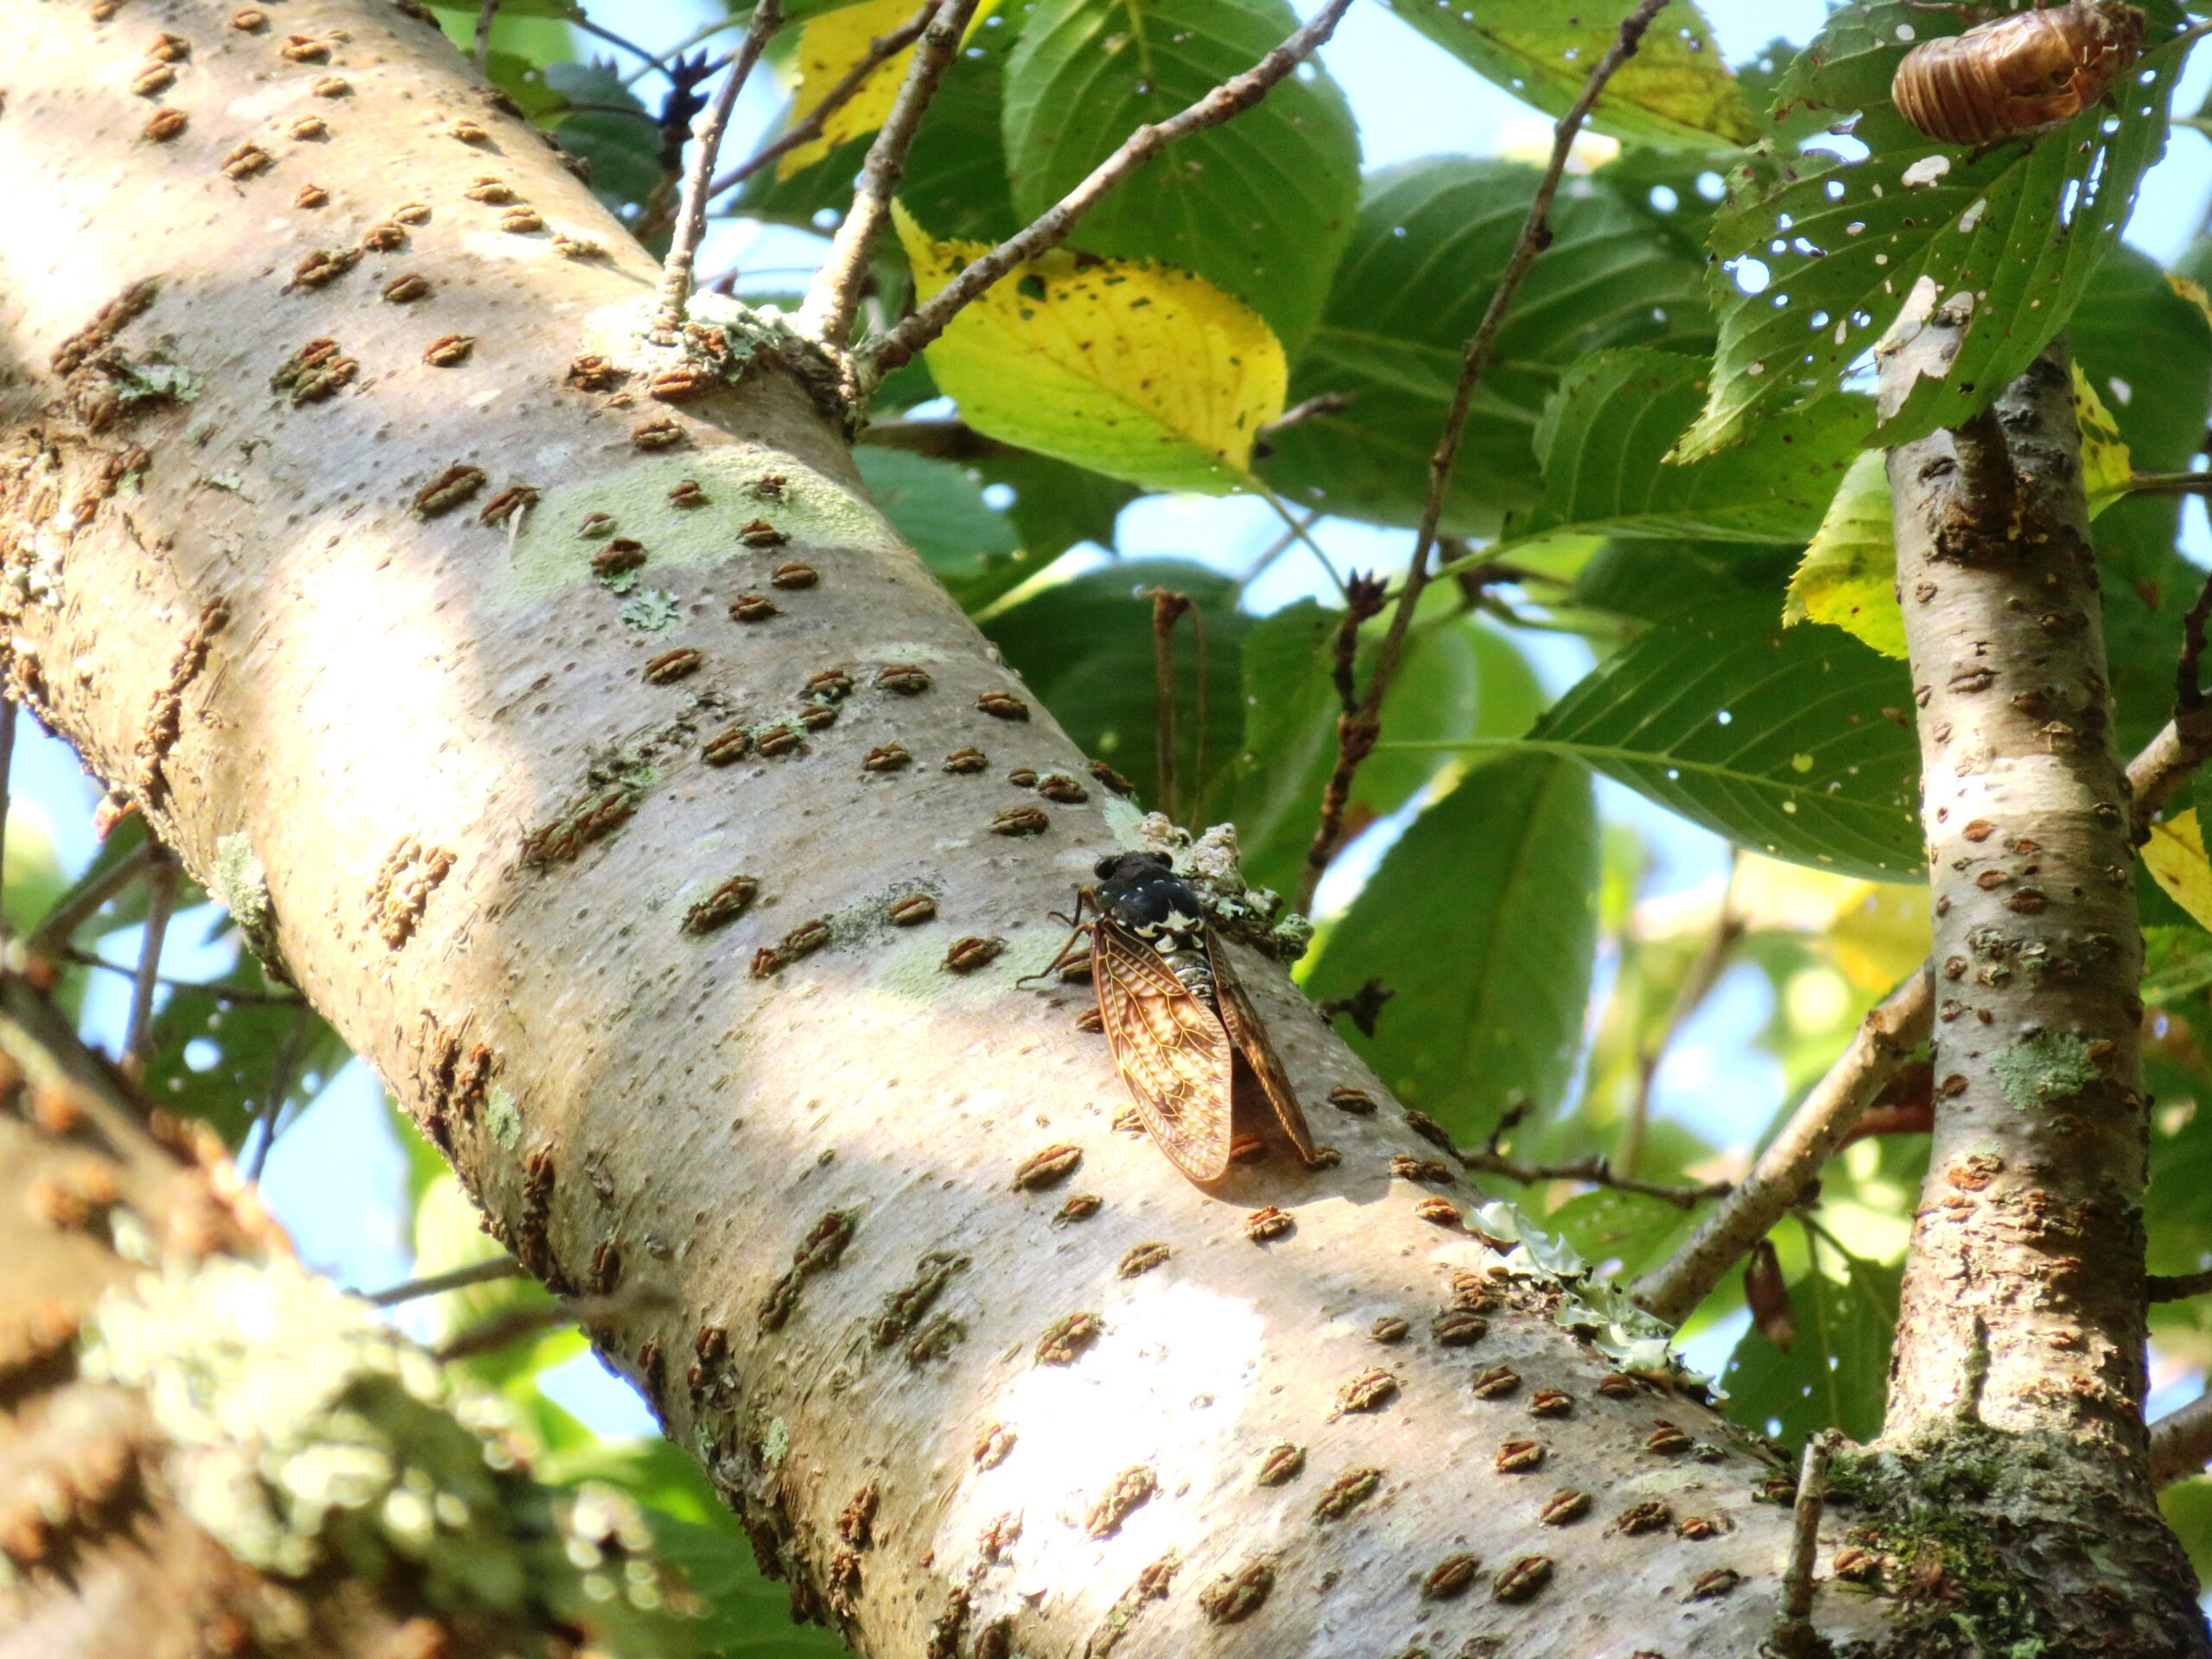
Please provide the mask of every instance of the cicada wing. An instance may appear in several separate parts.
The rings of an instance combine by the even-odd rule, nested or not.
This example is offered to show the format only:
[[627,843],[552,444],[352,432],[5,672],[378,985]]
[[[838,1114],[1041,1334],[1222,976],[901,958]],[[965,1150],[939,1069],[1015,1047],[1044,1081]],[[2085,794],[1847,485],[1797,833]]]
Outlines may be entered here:
[[1301,1107],[1286,1071],[1231,964],[1228,951],[1210,926],[1206,935],[1208,954],[1223,1023],[1233,1042],[1260,1081],[1283,1128],[1304,1161],[1311,1166],[1317,1157],[1316,1147]]
[[1092,934],[1092,972],[1102,1023],[1122,1081],[1152,1137],[1176,1166],[1195,1181],[1211,1182],[1226,1171],[1231,1135],[1231,1092],[1235,1052],[1219,1017],[1177,977],[1168,964],[1142,940],[1109,918],[1099,918]]

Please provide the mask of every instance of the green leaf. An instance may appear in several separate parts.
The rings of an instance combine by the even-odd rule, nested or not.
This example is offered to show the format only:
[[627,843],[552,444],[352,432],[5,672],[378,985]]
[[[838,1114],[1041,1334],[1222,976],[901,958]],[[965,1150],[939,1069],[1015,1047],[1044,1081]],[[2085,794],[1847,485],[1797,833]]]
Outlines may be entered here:
[[1198,636],[1188,615],[1176,625],[1173,678],[1181,817],[1203,823],[1226,790],[1242,736],[1240,649],[1254,622],[1237,610],[1236,584],[1197,564],[1173,561],[1120,563],[1038,590],[985,620],[984,630],[1078,745],[1130,778],[1147,806],[1163,806],[1158,754],[1152,588],[1182,592],[1194,601],[1203,621],[1205,673],[1198,674]]
[[1794,1444],[1813,1431],[1834,1427],[1857,1441],[1873,1439],[1881,1427],[1889,1357],[1898,1313],[1900,1270],[1848,1255],[1842,1257],[1840,1281],[1822,1268],[1838,1253],[1824,1247],[1811,1268],[1788,1286],[1798,1332],[1789,1350],[1781,1350],[1754,1327],[1741,1339],[1721,1377],[1731,1419]]
[[[1519,234],[1537,176],[1532,169],[1504,163],[1434,158],[1372,174],[1323,317],[1299,360],[1288,397],[1293,404],[1326,392],[1351,397],[1343,413],[1306,420],[1274,434],[1261,475],[1296,504],[1389,524],[1416,524],[1427,491],[1427,470],[1459,376],[1461,358]],[[1546,402],[1564,371],[1589,353],[1611,346],[1662,344],[1703,351],[1713,339],[1701,277],[1704,257],[1653,237],[1647,209],[1633,208],[1611,187],[1594,180],[1570,180],[1550,216],[1554,240],[1534,266],[1498,335],[1494,357],[1478,387],[1445,506],[1446,534],[1492,536],[1506,511],[1532,509],[1538,497],[1531,445]]]
[[1348,995],[1375,976],[1396,991],[1372,1039],[1351,1039],[1380,1077],[1406,1103],[1431,1114],[1461,1139],[1480,1139],[1511,1101],[1525,1098],[1548,1110],[1562,1099],[1579,1047],[1594,949],[1598,836],[1592,789],[1583,769],[1551,756],[1516,754],[1468,772],[1447,795],[1418,816],[1388,851],[1344,917],[1330,927],[1305,988],[1318,999]]
[[1836,626],[1884,655],[1901,660],[1907,655],[1903,621],[1895,593],[1896,563],[1891,499],[1883,450],[1867,450],[1852,464],[1791,580],[1783,614],[1786,625],[1808,621]]
[[1574,755],[1662,804],[1750,849],[1847,874],[1899,881],[1918,874],[1923,851],[1916,816],[1917,757],[1905,711],[1913,706],[1905,669],[1830,631],[1781,628],[1769,600],[1756,598],[1665,621],[1568,691],[1532,732],[1530,742],[1556,753]]
[[612,105],[632,114],[594,108],[566,114],[550,123],[563,147],[590,162],[593,193],[613,209],[644,201],[661,181],[660,154],[662,137],[657,121],[613,71],[603,65],[569,61],[548,63],[542,73],[546,85],[564,104]]
[[2069,325],[2069,341],[2076,361],[2113,416],[2140,472],[2183,470],[2204,447],[2208,412],[2212,410],[2212,327],[2202,308],[2175,292],[2162,266],[2138,251],[2123,244],[2099,268]]
[[1746,445],[1687,466],[1663,464],[1676,435],[1702,404],[1708,370],[1703,359],[1646,348],[1599,353],[1569,369],[1549,403],[1535,439],[1546,496],[1533,513],[1508,522],[1504,542],[1532,542],[1563,535],[1681,537],[1726,542],[1801,543],[1812,533],[1858,450],[1857,422],[1799,418],[1765,423]]
[[1090,542],[1109,550],[1114,548],[1118,514],[1140,492],[1131,485],[1080,467],[1025,451],[1005,449],[977,458],[972,467],[986,485],[1003,485],[1014,491],[1014,499],[1004,509],[1018,536],[1027,570],[1034,572],[1077,543]]
[[2158,1506],[2163,1516],[2183,1547],[2202,1582],[2212,1581],[2212,1479],[2197,1478],[2175,1483],[2158,1492]]
[[[1319,818],[1320,800],[1338,753],[1337,721],[1342,707],[1332,674],[1340,612],[1304,600],[1262,619],[1253,628],[1243,652],[1245,723],[1232,806],[1245,874],[1255,885],[1294,893]],[[1481,735],[1502,736],[1524,730],[1541,706],[1542,695],[1530,667],[1512,644],[1486,625],[1456,616],[1416,623],[1382,709],[1382,728],[1395,740],[1446,741]],[[1352,829],[1394,811],[1433,779],[1443,756],[1387,749],[1373,753],[1358,771],[1345,817]],[[1371,626],[1357,661],[1359,684],[1370,676],[1378,623]]]
[[[1234,120],[1185,137],[1135,187],[1109,194],[1076,228],[1072,246],[1108,257],[1148,258],[1194,272],[1263,317],[1287,351],[1294,351],[1319,315],[1358,198],[1358,143],[1345,99],[1324,73],[1288,77]],[[1037,0],[1007,65],[1003,127],[1015,210],[1026,222],[1042,214],[1143,124],[1163,121],[1252,67],[1299,27],[1285,0]]]
[[[1915,379],[1891,407],[1885,391],[1881,442],[1895,446],[1972,417],[2065,326],[2127,219],[2142,171],[2164,151],[2166,105],[2183,49],[2170,44],[2150,54],[2117,90],[2118,117],[2107,100],[2049,133],[1974,149],[1937,144],[1912,128],[1890,103],[1890,83],[1909,41],[1963,27],[1966,20],[1901,0],[1857,0],[1839,9],[1783,80],[1783,106],[1820,104],[1870,152],[1855,162],[1769,143],[1732,178],[1730,204],[1715,224],[1713,293],[1722,334],[1710,400],[1680,450],[1693,458],[1744,439],[1763,415],[1835,396],[1861,358],[1902,316],[1909,334],[1937,303],[1971,306],[1971,318],[1947,372]],[[2163,22],[2177,15],[2171,0],[2148,8]]]
[[[1564,114],[1580,94],[1596,62],[1618,39],[1619,26],[1639,0],[1384,0],[1390,11],[1482,74],[1552,116]],[[1618,67],[1592,111],[1592,125],[1640,144],[1676,148],[1708,144],[1716,137],[1738,145],[1754,141],[1760,133],[1742,90],[1721,58],[1704,16],[1687,0],[1677,0],[1656,17],[1637,52]]]
[[1741,546],[1636,539],[1605,543],[1577,572],[1570,598],[1571,607],[1643,622],[1694,613],[1710,606],[1744,600],[1752,594],[1770,594],[1785,578],[1789,562],[1777,551]]
[[[1620,1265],[1613,1276],[1627,1281],[1656,1265],[1683,1243],[1700,1220],[1700,1213],[1657,1198],[1600,1186],[1575,1196],[1546,1214],[1544,1225],[1565,1236],[1585,1259],[1601,1269],[1615,1261]],[[1497,1178],[1484,1176],[1486,1185]]]
[[283,1105],[302,1108],[350,1058],[350,1048],[320,1016],[302,1007],[264,1002],[227,1002],[219,993],[224,988],[264,997],[285,989],[268,980],[249,950],[241,950],[238,964],[207,987],[176,987],[159,1007],[154,1020],[155,1046],[149,1057],[143,1085],[149,1099],[177,1115],[203,1119],[233,1149],[241,1146],[249,1125],[274,1084],[280,1052],[291,1046]]
[[969,610],[976,609],[1042,566],[1022,561],[1015,529],[1006,515],[987,504],[981,484],[963,467],[951,461],[891,449],[862,446],[854,451],[855,461],[869,491],[900,536],[912,546],[932,573]]

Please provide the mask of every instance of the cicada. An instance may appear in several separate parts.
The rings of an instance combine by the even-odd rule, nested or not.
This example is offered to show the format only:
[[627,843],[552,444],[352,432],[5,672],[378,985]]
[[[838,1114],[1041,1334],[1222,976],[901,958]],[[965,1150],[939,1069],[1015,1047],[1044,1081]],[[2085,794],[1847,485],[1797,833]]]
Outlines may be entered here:
[[2067,4],[1987,20],[1956,35],[1933,39],[1912,47],[1898,65],[1891,85],[1894,105],[1918,130],[1941,142],[1978,145],[2069,120],[2103,96],[2142,53],[2148,27],[2144,11],[2120,0],[2069,0]]
[[1290,1141],[1307,1166],[1321,1161],[1294,1090],[1213,928],[1201,898],[1160,853],[1123,853],[1105,857],[1096,865],[1096,885],[1080,888],[1069,944],[1033,979],[1054,973],[1086,949],[1100,1016],[1121,1078],[1152,1137],[1171,1160],[1195,1182],[1211,1182],[1224,1174],[1230,1159],[1233,1086],[1240,1061],[1258,1081]]

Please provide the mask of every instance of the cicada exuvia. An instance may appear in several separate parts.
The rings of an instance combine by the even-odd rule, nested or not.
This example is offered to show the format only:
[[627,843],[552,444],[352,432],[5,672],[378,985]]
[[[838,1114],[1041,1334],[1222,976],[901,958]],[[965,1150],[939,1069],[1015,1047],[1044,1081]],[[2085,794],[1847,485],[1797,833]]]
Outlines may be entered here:
[[1209,918],[1204,900],[1163,854],[1125,852],[1104,858],[1096,866],[1096,884],[1080,889],[1070,943],[1036,978],[1055,972],[1086,950],[1102,1024],[1122,1081],[1151,1136],[1173,1162],[1195,1182],[1218,1179],[1230,1164],[1235,1080],[1239,1060],[1257,1081],[1300,1158],[1310,1166],[1322,1161],[1290,1081]]
[[2123,0],[2072,0],[2058,6],[1990,19],[1956,35],[1920,42],[1904,54],[1892,80],[1892,101],[1907,120],[1927,136],[1951,144],[1979,144],[2037,130],[2071,118],[2105,95],[2142,53],[2148,29],[2145,13]]

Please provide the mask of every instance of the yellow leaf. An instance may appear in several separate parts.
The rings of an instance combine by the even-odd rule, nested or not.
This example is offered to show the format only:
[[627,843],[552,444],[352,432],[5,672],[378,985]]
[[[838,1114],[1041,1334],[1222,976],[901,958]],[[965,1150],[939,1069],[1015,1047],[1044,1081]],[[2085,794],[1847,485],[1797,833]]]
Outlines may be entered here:
[[1790,582],[1783,612],[1784,625],[1809,620],[1838,626],[1885,655],[1901,658],[1907,655],[1903,623],[1894,592],[1896,578],[1891,496],[1882,451],[1866,451],[1853,461]]
[[[1194,274],[1147,260],[1098,258],[1058,249],[1015,269],[959,313],[925,356],[937,387],[957,402],[967,423],[992,436],[1153,489],[1226,493],[1243,484],[1257,431],[1282,411],[1287,374],[1281,343],[1259,316]],[[985,245],[931,239],[897,203],[893,219],[926,301]]]
[[2212,929],[2212,861],[2208,859],[2196,810],[2192,809],[2152,824],[2150,838],[2140,849],[2145,864],[2160,887],[2200,925]]
[[2112,414],[2076,361],[2072,366],[2074,391],[2073,404],[2080,433],[2082,468],[2089,514],[2092,518],[2126,494],[2133,476],[2130,451]]
[[1878,882],[1815,870],[1756,855],[1745,855],[1731,889],[1732,902],[1751,931],[1783,931],[1812,935],[1853,986],[1865,992],[1885,992],[1926,957],[1929,939],[1930,899],[1924,886]]
[[[808,19],[802,28],[795,55],[798,79],[786,129],[803,122],[868,54],[874,41],[903,24],[916,10],[915,0],[863,0]],[[821,134],[779,157],[776,176],[785,181],[827,156],[836,147],[876,131],[888,114],[914,54],[911,46],[891,56],[870,73],[848,100],[827,117]],[[983,0],[970,19],[970,31],[994,9],[995,0]]]

